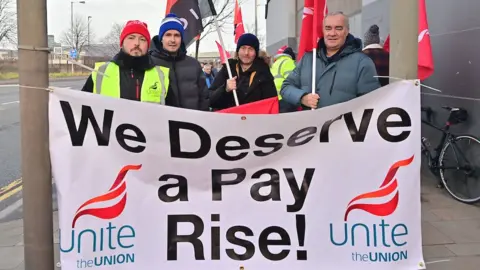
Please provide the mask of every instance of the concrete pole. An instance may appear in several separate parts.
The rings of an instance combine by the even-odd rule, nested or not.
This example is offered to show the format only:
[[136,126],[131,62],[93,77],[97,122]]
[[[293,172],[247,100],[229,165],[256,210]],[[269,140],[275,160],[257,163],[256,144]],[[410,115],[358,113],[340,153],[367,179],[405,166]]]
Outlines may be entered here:
[[18,66],[19,72],[20,97],[21,137],[22,175],[23,179],[24,244],[25,270],[54,270],[53,227],[52,198],[52,180],[50,168],[48,121],[48,105],[49,93],[45,90],[26,88],[21,86],[30,86],[44,88],[49,87],[48,64],[47,16],[47,0],[17,0],[17,11],[19,62]]
[[[418,67],[418,13],[419,7],[418,0],[395,0],[390,2],[391,7],[390,14],[390,77],[395,77],[405,79],[417,79]],[[398,80],[390,79],[390,82],[394,82]]]

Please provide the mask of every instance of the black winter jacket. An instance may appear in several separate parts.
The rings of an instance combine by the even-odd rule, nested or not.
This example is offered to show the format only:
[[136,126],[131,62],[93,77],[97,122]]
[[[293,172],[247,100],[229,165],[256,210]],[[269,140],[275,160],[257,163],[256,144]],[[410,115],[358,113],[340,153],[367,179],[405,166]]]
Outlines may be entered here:
[[163,46],[157,35],[152,38],[151,47],[149,53],[154,63],[159,66],[170,68],[170,87],[166,101],[169,105],[182,108],[197,110],[207,111],[209,110],[208,89],[206,85],[206,77],[198,61],[194,58],[187,56],[185,46],[182,42],[179,52],[176,56],[170,55],[167,51],[163,49]]
[[[141,87],[143,82],[144,76],[145,71],[155,67],[155,66],[148,55],[141,57],[133,57],[125,53],[122,50],[111,60],[120,67],[120,97],[124,99],[135,100],[139,101],[141,94]],[[90,75],[81,91],[93,93],[93,84],[92,75]]]
[[[237,76],[237,95],[240,105],[274,97],[278,95],[270,69],[263,59],[257,57],[254,61],[251,67],[245,72],[242,71],[238,60],[234,59],[229,59],[229,63],[233,77]],[[228,92],[226,90],[226,82],[229,78],[226,64],[222,64],[224,65],[217,75],[210,89],[210,105],[213,110],[219,110],[234,107],[235,103],[234,97],[232,91]],[[240,76],[237,71],[237,69],[240,73]]]

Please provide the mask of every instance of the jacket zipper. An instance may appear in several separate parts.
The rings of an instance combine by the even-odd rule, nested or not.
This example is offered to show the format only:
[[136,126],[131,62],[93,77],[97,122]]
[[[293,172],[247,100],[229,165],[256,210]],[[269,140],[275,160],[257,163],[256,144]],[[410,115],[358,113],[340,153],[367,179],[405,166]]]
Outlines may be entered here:
[[132,70],[131,68],[131,78],[133,79],[135,79],[135,80],[136,88],[136,99],[139,100],[140,100],[140,92],[139,81],[137,77],[136,80],[134,76],[133,68]]
[[333,77],[332,83],[330,89],[330,96],[332,93],[335,82],[336,72],[335,70]]

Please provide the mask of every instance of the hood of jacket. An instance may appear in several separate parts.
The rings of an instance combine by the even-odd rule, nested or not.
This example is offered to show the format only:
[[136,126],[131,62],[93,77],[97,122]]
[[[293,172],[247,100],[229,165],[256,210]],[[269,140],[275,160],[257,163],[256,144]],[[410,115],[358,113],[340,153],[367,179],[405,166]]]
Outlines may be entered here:
[[158,35],[156,35],[152,38],[149,52],[151,56],[169,61],[179,60],[184,59],[187,54],[185,43],[182,41],[177,55],[173,56],[163,48],[163,45]]
[[[339,59],[354,53],[363,51],[362,50],[362,43],[361,39],[357,38],[355,38],[352,34],[348,34],[345,43],[339,51],[337,56]],[[324,60],[325,61],[327,61],[326,50],[326,44],[325,46],[324,38],[323,38],[319,40],[318,45],[319,50],[318,51],[318,56]]]

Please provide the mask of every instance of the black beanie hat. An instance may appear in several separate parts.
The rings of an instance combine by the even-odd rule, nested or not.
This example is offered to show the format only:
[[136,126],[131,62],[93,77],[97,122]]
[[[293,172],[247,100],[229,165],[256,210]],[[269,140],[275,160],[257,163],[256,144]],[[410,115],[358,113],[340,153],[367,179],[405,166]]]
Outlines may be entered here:
[[258,58],[259,54],[259,48],[260,46],[258,38],[253,34],[249,33],[244,33],[246,34],[241,35],[239,39],[238,39],[236,51],[237,52],[237,54],[240,49],[240,47],[245,45],[250,46],[254,48],[256,52],[256,55]]
[[292,60],[296,61],[294,60],[296,60],[295,53],[294,53],[292,48],[291,47],[287,47],[283,52],[283,54],[287,54],[287,55],[291,56]]

